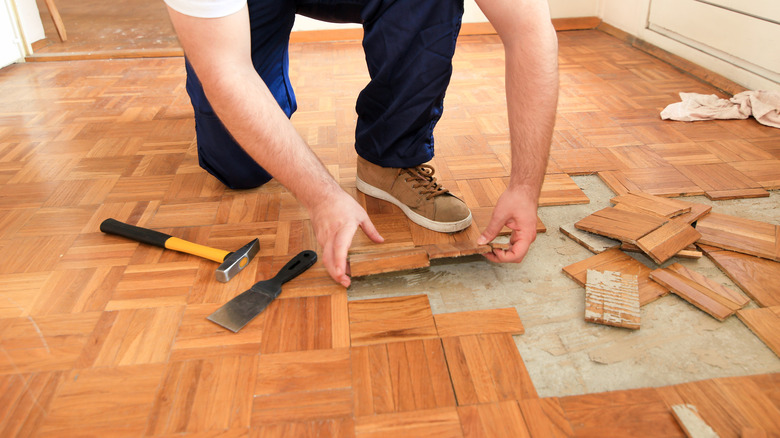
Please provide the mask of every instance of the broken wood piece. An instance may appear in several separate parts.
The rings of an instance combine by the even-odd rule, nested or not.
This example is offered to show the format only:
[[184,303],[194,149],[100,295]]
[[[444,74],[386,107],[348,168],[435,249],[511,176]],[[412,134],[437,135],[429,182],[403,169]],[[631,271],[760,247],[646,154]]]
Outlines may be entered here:
[[[721,321],[732,315],[743,306],[736,302],[729,296],[723,295],[722,286],[708,280],[705,284],[701,284],[697,281],[682,273],[680,273],[685,271],[666,268],[653,270],[650,275],[652,279],[670,290],[677,295],[708,314]],[[713,283],[721,288],[713,289]]]
[[666,295],[670,290],[650,279],[650,275],[651,269],[627,254],[617,248],[613,248],[563,268],[563,272],[584,288],[587,281],[587,270],[610,271],[615,271],[630,274],[637,275],[640,300],[640,305],[644,305],[655,300],[660,297]]
[[688,223],[671,220],[657,229],[637,240],[636,245],[646,254],[658,264],[662,264],[691,244],[699,240],[702,235]]
[[633,329],[640,329],[640,309],[637,276],[618,272],[587,270],[587,276],[585,302],[585,321],[612,326]]
[[676,217],[675,220],[692,224],[710,213],[713,208],[709,205],[697,203],[691,203],[692,205],[690,211]]
[[590,251],[595,254],[601,253],[611,248],[614,248],[620,245],[619,241],[603,236],[578,229],[571,225],[564,225],[559,228],[562,233]]
[[349,259],[349,264],[351,276],[356,277],[371,275],[382,273],[421,268],[430,266],[428,254],[424,248],[405,248],[396,250],[377,252],[350,254]]
[[765,308],[747,309],[739,310],[737,313],[738,318],[763,342],[780,358],[780,306],[774,306]]
[[477,334],[494,333],[508,333],[514,335],[519,335],[524,333],[524,329],[516,309],[512,308],[492,309],[460,312],[440,314],[434,315],[434,318],[439,337],[475,335]]
[[623,241],[634,243],[639,239],[665,224],[668,220],[655,215],[646,214],[623,210],[612,207],[607,207],[592,214],[575,223],[576,228]]
[[670,198],[657,196],[642,192],[630,192],[627,194],[614,197],[609,201],[615,204],[623,204],[628,205],[638,210],[670,218],[686,213],[691,211],[692,205],[691,203]]
[[765,259],[749,255],[705,245],[698,245],[711,261],[717,266],[752,299],[761,307],[780,306],[780,262]]
[[764,222],[746,219],[719,213],[711,213],[697,221],[696,229],[702,234],[699,243],[777,261],[780,261],[780,241],[778,237],[780,233],[780,226]]
[[688,438],[718,438],[719,436],[704,420],[699,414],[696,406],[688,404],[671,405],[673,415],[685,433]]

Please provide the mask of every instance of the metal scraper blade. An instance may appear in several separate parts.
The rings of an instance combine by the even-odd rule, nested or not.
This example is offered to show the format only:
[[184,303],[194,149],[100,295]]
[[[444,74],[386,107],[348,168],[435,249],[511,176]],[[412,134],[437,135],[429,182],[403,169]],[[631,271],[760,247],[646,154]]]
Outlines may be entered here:
[[237,296],[207,317],[207,319],[233,332],[237,332],[264,310],[275,298],[275,296],[253,287]]

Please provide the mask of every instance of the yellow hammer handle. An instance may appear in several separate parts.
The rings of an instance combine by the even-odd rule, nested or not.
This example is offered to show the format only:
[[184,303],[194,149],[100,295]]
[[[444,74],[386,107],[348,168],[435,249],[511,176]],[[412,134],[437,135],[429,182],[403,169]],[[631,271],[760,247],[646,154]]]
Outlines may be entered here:
[[171,237],[165,241],[165,248],[198,256],[220,263],[222,263],[230,252],[197,244],[174,237]]

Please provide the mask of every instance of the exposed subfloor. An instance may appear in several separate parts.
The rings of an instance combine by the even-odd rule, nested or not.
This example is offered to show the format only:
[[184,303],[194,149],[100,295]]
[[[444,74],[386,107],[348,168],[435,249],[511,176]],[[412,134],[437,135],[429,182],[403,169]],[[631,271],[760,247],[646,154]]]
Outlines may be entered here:
[[[583,260],[593,254],[561,233],[558,227],[574,223],[592,212],[611,205],[608,200],[615,195],[596,175],[573,177],[590,199],[590,204],[547,207],[540,208],[539,215],[549,231],[538,236],[525,260],[519,265],[494,264],[479,256],[434,261],[430,268],[355,279],[348,293],[351,300],[424,293],[428,295],[434,314],[470,310],[512,307],[517,309],[526,330],[525,334],[514,337],[540,397],[575,395],[615,390],[663,386],[712,378],[780,372],[780,359],[735,316],[720,322],[671,293],[641,308],[641,330],[635,331],[584,322],[584,290],[561,271],[562,267]],[[711,201],[703,196],[679,198],[688,201],[712,205],[715,212],[777,224],[780,217],[780,193],[774,190],[769,198],[720,201]],[[707,258],[685,259],[674,257],[663,265],[679,262],[725,285],[739,290],[730,279]],[[657,266],[645,255],[632,254],[636,258],[651,267]],[[752,301],[746,308],[757,307]]]

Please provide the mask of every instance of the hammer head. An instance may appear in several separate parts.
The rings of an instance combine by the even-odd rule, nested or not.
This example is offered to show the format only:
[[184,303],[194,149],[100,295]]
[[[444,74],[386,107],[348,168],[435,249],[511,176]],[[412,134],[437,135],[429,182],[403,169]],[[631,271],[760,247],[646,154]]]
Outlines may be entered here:
[[249,263],[259,251],[259,240],[256,238],[239,249],[239,250],[229,253],[216,271],[216,279],[221,282],[226,282],[228,281],[245,267],[249,264]]

